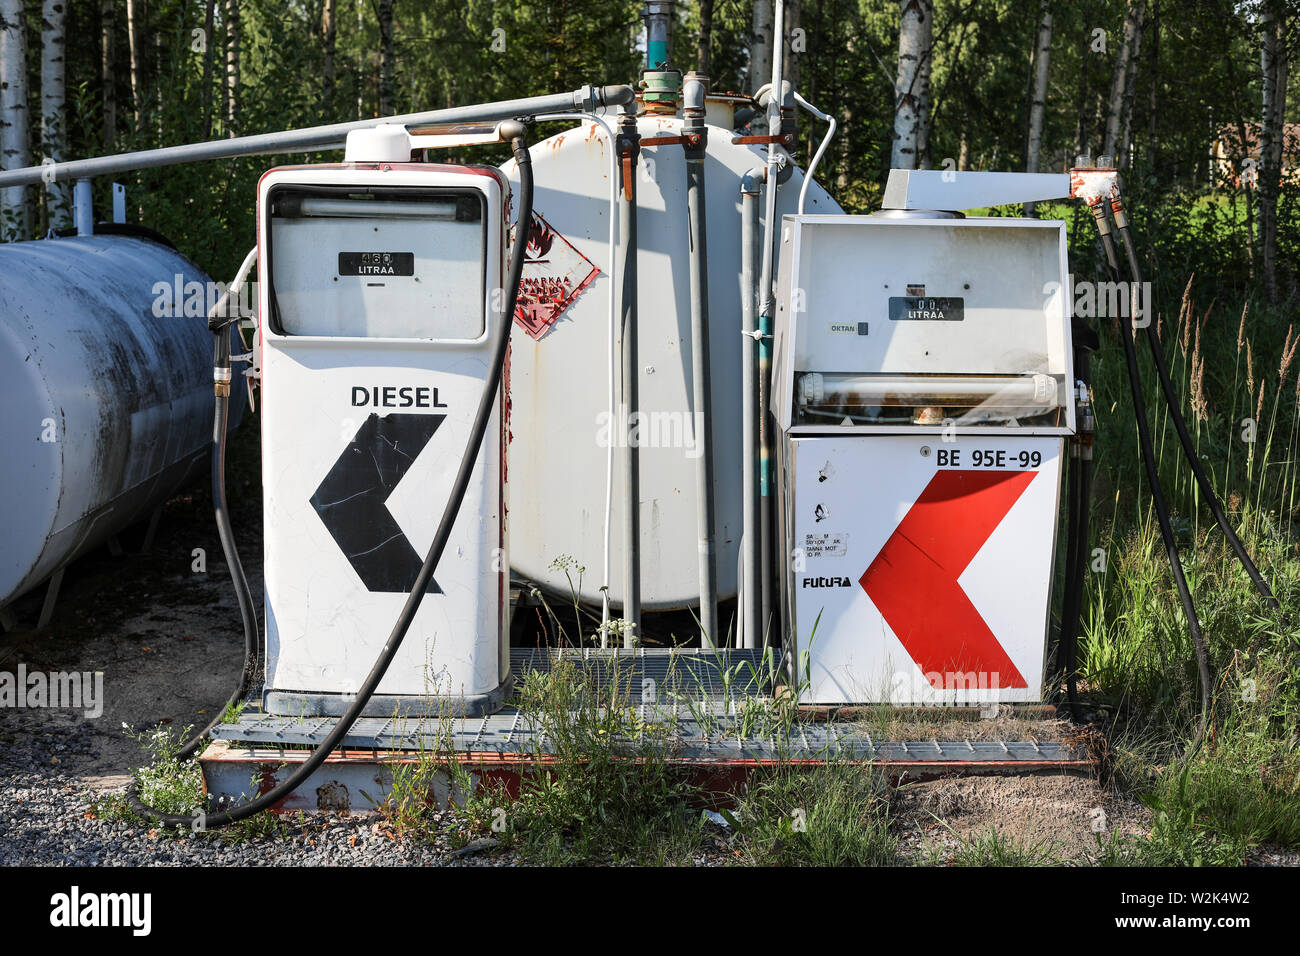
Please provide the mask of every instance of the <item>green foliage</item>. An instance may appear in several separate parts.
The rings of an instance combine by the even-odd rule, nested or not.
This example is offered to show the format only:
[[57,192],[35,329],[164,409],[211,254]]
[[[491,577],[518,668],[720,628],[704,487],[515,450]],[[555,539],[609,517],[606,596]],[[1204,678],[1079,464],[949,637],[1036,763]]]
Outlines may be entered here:
[[831,761],[814,767],[783,765],[762,776],[755,770],[735,810],[724,814],[736,832],[743,861],[752,865],[864,866],[889,866],[897,861],[898,842],[890,830],[891,812],[889,782],[872,767]]
[[1047,839],[1033,840],[1019,838],[1012,834],[991,828],[972,835],[962,840],[955,851],[941,859],[948,865],[963,867],[1039,867],[1057,865],[1059,861],[1057,848]]
[[546,672],[529,672],[519,690],[518,702],[527,720],[538,733],[537,770],[523,776],[519,798],[505,808],[503,837],[531,859],[548,863],[599,860],[615,862],[684,863],[703,837],[703,826],[690,807],[698,797],[680,769],[669,765],[667,737],[663,729],[640,721],[630,703],[630,672],[619,659],[581,661],[566,657]]

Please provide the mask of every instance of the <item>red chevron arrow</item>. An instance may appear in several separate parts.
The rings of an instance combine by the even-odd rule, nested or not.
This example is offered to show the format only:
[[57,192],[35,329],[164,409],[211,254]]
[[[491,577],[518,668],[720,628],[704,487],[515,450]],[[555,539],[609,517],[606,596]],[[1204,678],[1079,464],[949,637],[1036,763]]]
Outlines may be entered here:
[[942,470],[935,474],[858,582],[935,689],[961,685],[973,671],[978,676],[979,686],[1025,688],[1027,683],[957,581],[1036,475],[1030,471]]

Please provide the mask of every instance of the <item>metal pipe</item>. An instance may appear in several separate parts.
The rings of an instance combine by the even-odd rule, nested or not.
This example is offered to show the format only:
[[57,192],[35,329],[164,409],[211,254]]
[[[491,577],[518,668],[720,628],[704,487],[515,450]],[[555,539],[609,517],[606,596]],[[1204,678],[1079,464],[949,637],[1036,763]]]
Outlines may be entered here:
[[742,375],[742,495],[743,499],[741,557],[741,646],[753,649],[761,646],[763,633],[761,591],[758,562],[760,511],[756,476],[760,467],[756,415],[756,335],[755,258],[757,251],[758,199],[766,171],[763,166],[746,171],[741,183],[742,220],[741,224]]
[[[616,384],[618,325],[618,272],[617,252],[619,209],[619,163],[614,130],[603,117],[587,114],[565,114],[544,115],[537,117],[538,122],[561,119],[589,120],[604,131],[609,149],[610,165],[609,225],[607,258],[609,274],[608,308],[609,320],[607,367],[607,416],[611,423],[618,421],[615,390]],[[607,448],[602,575],[602,627],[600,639],[602,649],[608,646],[608,626],[610,618],[610,589],[612,577],[612,509],[615,466],[613,431]]]
[[813,181],[814,173],[822,157],[834,136],[837,130],[837,123],[834,117],[821,111],[806,100],[797,92],[793,92],[793,99],[806,110],[822,121],[828,123],[828,129],[805,172],[803,183],[800,190],[797,209],[800,215],[804,214],[805,204],[809,186]]
[[93,195],[91,179],[80,179],[75,182],[74,191],[73,214],[77,236],[89,236],[94,234]]
[[362,120],[118,154],[0,172],[0,187],[89,178],[142,169],[243,156],[313,151],[342,147],[349,132],[388,123],[410,126],[507,119],[553,112],[575,111],[591,112],[600,107],[625,106],[635,102],[635,92],[629,85],[598,87],[589,85],[571,92]]
[[634,648],[640,636],[641,604],[640,600],[639,519],[639,455],[634,435],[638,405],[637,302],[637,196],[636,179],[640,144],[634,103],[623,109],[617,143],[620,164],[621,204],[619,218],[620,274],[622,278],[620,299],[621,321],[621,404],[627,431],[623,437],[622,473],[625,494],[624,513],[624,599],[623,618],[628,622],[623,633],[625,648]]
[[643,17],[646,27],[647,42],[646,51],[646,69],[652,71],[660,70],[669,62],[671,55],[673,12],[674,0],[650,0],[646,4]]
[[701,635],[703,647],[718,646],[718,625],[714,478],[708,296],[706,192],[704,164],[709,132],[704,120],[708,77],[695,71],[686,74],[683,90],[683,132],[687,191],[688,239],[694,428],[696,460],[696,495]]
[[[761,257],[759,290],[760,302],[758,331],[759,366],[758,370],[760,467],[759,484],[760,488],[761,616],[760,626],[766,631],[771,615],[771,587],[770,579],[774,566],[771,464],[771,430],[769,421],[772,325],[774,309],[773,269],[776,228],[776,195],[779,174],[786,163],[778,143],[769,142],[766,167],[765,218]],[[784,97],[784,0],[775,0],[773,24],[773,62],[772,85],[767,104],[768,128],[772,136],[781,129],[781,104]]]

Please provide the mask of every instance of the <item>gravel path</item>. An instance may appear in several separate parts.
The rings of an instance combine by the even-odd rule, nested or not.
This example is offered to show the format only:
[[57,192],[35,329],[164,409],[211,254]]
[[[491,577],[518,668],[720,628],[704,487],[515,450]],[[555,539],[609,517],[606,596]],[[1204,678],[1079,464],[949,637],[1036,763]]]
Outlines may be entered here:
[[519,860],[511,851],[455,856],[445,835],[432,843],[394,839],[374,817],[315,814],[307,818],[280,818],[276,833],[253,836],[223,833],[170,835],[142,826],[98,818],[92,810],[96,802],[119,790],[93,792],[72,768],[95,757],[98,731],[84,725],[79,728],[57,728],[12,744],[0,743],[0,866],[27,865],[60,866],[166,866],[170,865],[269,866],[455,865],[460,866],[512,866]]

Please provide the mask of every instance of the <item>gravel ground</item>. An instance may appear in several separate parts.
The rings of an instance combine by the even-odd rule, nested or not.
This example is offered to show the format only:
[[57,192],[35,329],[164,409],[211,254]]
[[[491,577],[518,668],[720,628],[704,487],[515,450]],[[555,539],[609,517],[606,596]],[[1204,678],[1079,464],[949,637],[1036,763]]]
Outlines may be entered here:
[[327,814],[280,818],[276,833],[252,836],[235,832],[172,836],[144,826],[98,818],[93,808],[97,802],[120,789],[91,790],[82,776],[58,768],[95,756],[98,731],[85,727],[44,733],[21,746],[0,743],[0,865],[87,866],[153,866],[186,865],[222,866],[517,865],[517,856],[508,852],[455,855],[445,836],[432,844],[394,838],[374,816],[343,817]]

